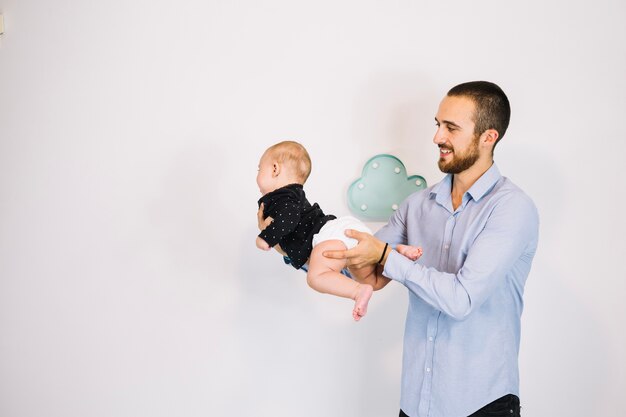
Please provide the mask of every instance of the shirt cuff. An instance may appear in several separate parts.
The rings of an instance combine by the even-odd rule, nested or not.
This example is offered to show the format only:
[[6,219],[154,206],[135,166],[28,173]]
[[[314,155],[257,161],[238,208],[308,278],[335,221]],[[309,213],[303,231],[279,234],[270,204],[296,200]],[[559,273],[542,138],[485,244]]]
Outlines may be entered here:
[[394,250],[390,252],[384,265],[383,274],[384,276],[400,283],[404,284],[412,268],[420,268],[421,266]]

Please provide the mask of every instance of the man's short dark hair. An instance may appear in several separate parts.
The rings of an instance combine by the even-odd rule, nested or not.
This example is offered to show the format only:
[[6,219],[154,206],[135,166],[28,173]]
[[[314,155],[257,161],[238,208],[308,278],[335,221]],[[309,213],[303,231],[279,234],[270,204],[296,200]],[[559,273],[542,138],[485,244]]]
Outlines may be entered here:
[[472,81],[455,86],[448,92],[447,96],[466,97],[472,100],[475,104],[476,110],[474,116],[475,129],[474,134],[480,135],[489,129],[493,129],[497,131],[499,135],[494,146],[501,140],[507,129],[509,123],[511,110],[508,98],[500,87],[493,83],[485,81]]

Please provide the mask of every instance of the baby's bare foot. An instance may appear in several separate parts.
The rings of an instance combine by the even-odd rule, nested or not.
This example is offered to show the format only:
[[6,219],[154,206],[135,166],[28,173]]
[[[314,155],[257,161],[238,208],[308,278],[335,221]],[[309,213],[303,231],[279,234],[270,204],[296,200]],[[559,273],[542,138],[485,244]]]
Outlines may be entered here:
[[368,303],[372,295],[373,291],[373,287],[368,284],[360,284],[359,288],[357,289],[357,293],[355,299],[355,305],[353,311],[353,317],[355,321],[359,321],[367,312]]
[[421,247],[408,246],[408,245],[399,244],[396,246],[396,250],[402,255],[412,260],[412,261],[416,261],[418,259],[422,256],[423,252]]

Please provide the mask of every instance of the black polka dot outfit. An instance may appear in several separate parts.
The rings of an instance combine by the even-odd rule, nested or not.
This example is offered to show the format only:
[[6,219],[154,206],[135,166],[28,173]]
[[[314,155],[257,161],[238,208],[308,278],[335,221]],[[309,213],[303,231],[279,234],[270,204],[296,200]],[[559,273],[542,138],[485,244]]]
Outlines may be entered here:
[[258,200],[258,205],[264,203],[264,218],[271,217],[275,220],[264,230],[258,235],[272,247],[279,244],[289,257],[294,268],[299,269],[306,263],[311,253],[313,236],[317,233],[326,222],[337,217],[330,215],[325,215],[317,203],[311,205],[306,198],[302,184],[291,184],[266,194]]

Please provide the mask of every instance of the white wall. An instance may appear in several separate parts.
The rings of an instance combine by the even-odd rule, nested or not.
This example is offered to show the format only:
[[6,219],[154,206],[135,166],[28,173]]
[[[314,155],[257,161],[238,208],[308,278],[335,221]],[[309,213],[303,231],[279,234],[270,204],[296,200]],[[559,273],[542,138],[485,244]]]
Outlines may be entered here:
[[626,391],[624,279],[624,189],[621,168],[626,150],[623,123],[626,106],[626,3],[617,0],[581,1],[319,1],[84,1],[0,0],[7,33],[0,38],[0,417],[221,416],[231,414],[261,416],[394,416],[398,411],[401,344],[407,297],[405,288],[394,284],[374,296],[368,316],[357,325],[350,320],[350,302],[315,293],[306,287],[303,274],[281,265],[281,259],[255,249],[256,165],[265,146],[290,137],[307,145],[315,163],[307,194],[332,214],[348,214],[344,193],[369,156],[387,151],[401,157],[410,172],[438,182],[433,118],[441,96],[454,84],[475,79],[494,80],[506,90],[514,108],[510,130],[495,152],[499,168],[534,197],[542,218],[540,249],[527,285],[521,363],[524,416],[622,417],[622,395]]

